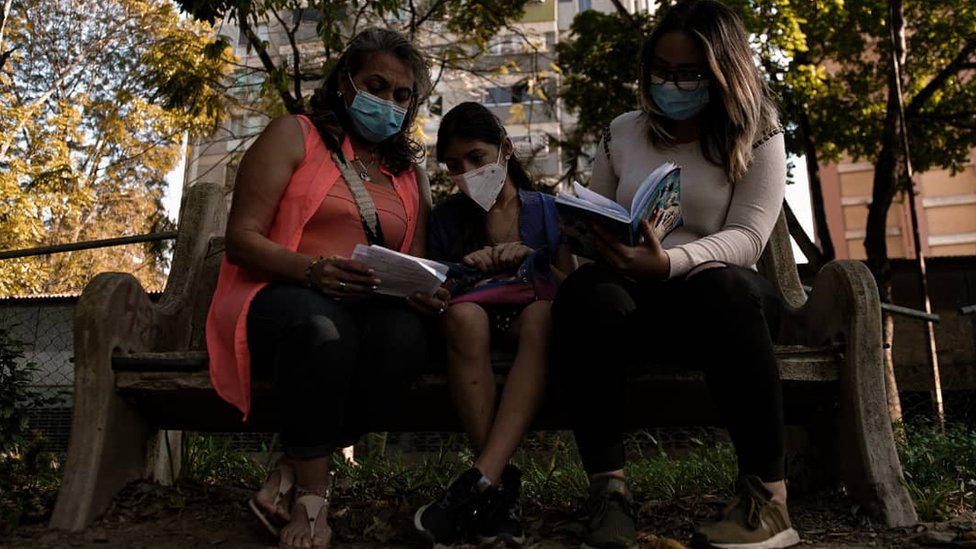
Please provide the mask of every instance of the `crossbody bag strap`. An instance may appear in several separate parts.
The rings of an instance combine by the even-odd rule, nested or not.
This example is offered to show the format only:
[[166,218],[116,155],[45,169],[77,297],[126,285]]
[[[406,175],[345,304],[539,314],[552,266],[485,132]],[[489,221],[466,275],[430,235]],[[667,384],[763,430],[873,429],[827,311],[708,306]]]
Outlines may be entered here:
[[332,152],[332,158],[338,167],[356,203],[367,240],[371,244],[385,245],[385,241],[375,205],[359,174]]

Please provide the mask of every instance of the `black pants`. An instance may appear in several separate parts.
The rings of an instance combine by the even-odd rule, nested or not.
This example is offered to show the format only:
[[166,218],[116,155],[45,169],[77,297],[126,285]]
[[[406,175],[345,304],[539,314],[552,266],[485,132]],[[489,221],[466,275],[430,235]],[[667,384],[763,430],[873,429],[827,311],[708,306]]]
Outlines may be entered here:
[[273,404],[276,422],[285,454],[297,458],[325,457],[341,447],[351,444],[379,417],[390,412],[427,360],[427,333],[425,320],[402,300],[381,297],[335,300],[317,291],[294,285],[273,283],[262,289],[254,298],[247,319],[248,341],[252,359],[252,378],[273,378]]
[[737,454],[740,473],[756,475],[768,482],[784,479],[783,399],[771,334],[777,333],[781,307],[772,285],[753,270],[732,266],[704,270],[690,277],[661,282],[636,282],[599,265],[587,264],[564,281],[553,304],[553,373],[563,378],[571,405],[575,436],[585,470],[592,474],[620,469],[624,466],[623,417],[628,365],[654,359],[704,371],[707,384],[725,420]]

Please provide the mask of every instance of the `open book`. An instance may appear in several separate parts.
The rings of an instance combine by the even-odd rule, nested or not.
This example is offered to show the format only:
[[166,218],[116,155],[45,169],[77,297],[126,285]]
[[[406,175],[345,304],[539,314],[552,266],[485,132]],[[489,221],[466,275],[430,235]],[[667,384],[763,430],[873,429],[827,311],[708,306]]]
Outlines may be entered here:
[[580,236],[566,236],[573,253],[598,260],[599,256],[592,243],[590,223],[598,223],[613,233],[622,243],[633,246],[641,241],[640,220],[649,221],[657,215],[653,228],[658,239],[662,240],[672,231],[683,224],[680,205],[680,167],[671,162],[665,162],[653,171],[640,185],[633,198],[629,209],[577,183],[573,184],[576,195],[561,192],[557,194],[555,201],[562,223]]
[[376,276],[381,281],[375,293],[399,297],[406,297],[418,292],[431,296],[447,278],[448,266],[438,262],[401,253],[381,246],[356,244],[351,258],[364,263],[374,270]]

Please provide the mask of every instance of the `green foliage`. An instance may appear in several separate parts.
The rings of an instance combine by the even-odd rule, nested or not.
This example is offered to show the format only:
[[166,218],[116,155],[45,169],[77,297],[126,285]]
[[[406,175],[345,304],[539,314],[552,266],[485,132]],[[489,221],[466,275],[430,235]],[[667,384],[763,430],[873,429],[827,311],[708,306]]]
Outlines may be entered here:
[[[196,0],[176,0],[179,7],[196,20],[212,23],[218,19],[232,23],[242,29],[248,41],[248,49],[260,56],[260,64],[255,68],[265,75],[263,92],[276,98],[277,102],[286,112],[299,113],[306,109],[309,98],[301,84],[322,80],[333,66],[338,55],[357,32],[369,26],[382,26],[399,30],[423,44],[436,69],[462,69],[474,72],[486,72],[479,68],[474,68],[478,55],[486,51],[492,38],[511,23],[519,20],[525,12],[526,0],[423,0],[405,3],[394,0],[313,0],[306,2],[291,0],[251,0],[208,2]],[[269,42],[260,39],[255,30],[263,25],[273,25],[286,34],[278,43],[291,45],[292,51],[279,57],[268,52]],[[298,48],[300,30],[299,15],[314,14],[315,31],[321,41],[322,49]]]
[[[642,499],[666,499],[707,494],[729,494],[736,476],[735,456],[731,447],[724,443],[697,443],[688,451],[673,455],[664,451],[660,445],[644,432],[630,437],[626,445],[630,456],[626,473],[636,496]],[[380,455],[356,456],[357,466],[348,465],[337,453],[335,460],[342,490],[356,499],[375,497],[399,497],[417,492],[433,498],[458,474],[468,467],[474,458],[469,451],[455,452],[446,450],[454,445],[449,441],[438,454],[425,458],[419,463],[409,463],[398,455],[389,457]],[[534,453],[519,451],[513,461],[523,469],[522,489],[526,502],[539,507],[559,506],[572,507],[585,497],[588,484],[587,476],[579,461],[575,448],[556,434],[550,451]],[[645,440],[652,440],[651,446],[642,445]]]
[[638,107],[637,88],[638,71],[637,56],[640,51],[643,38],[651,29],[653,20],[644,13],[633,16],[639,27],[639,31],[627,20],[615,13],[607,14],[592,9],[580,13],[575,18],[570,29],[571,39],[557,44],[558,65],[564,75],[563,84],[560,94],[567,109],[578,114],[578,125],[588,138],[595,141],[615,117]]
[[230,485],[246,487],[261,486],[267,474],[265,467],[248,455],[234,446],[233,440],[226,436],[215,435],[190,432],[185,435],[183,447],[182,468],[181,474],[184,479],[211,485]]
[[59,462],[51,453],[46,452],[43,438],[39,435],[28,431],[27,410],[34,407],[50,406],[59,401],[61,397],[47,395],[32,386],[36,364],[24,360],[24,344],[12,338],[7,328],[0,326],[0,533],[10,530],[22,522],[40,520],[52,506],[59,482]]
[[[731,492],[737,473],[734,450],[727,443],[694,441],[691,450],[669,453],[649,433],[641,431],[629,435],[626,444],[629,457],[625,470],[632,492],[641,499],[662,500],[708,494],[727,494]],[[568,506],[585,496],[588,484],[587,475],[580,464],[575,449],[559,442],[546,460],[521,454],[517,461],[523,468],[523,491],[530,500],[541,506],[553,505]]]
[[905,437],[899,441],[899,453],[907,485],[919,514],[923,520],[945,520],[965,510],[971,512],[976,508],[976,439],[976,429],[960,424],[948,425],[944,432],[930,421],[915,421],[904,426]]
[[[798,155],[804,152],[799,130],[802,117],[808,116],[820,161],[836,160],[844,153],[874,161],[879,151],[885,116],[890,55],[887,0],[844,2],[837,0],[794,2],[787,0],[728,0],[727,4],[739,13],[752,36],[753,47],[775,94],[780,98],[789,135],[788,147]],[[976,64],[976,11],[968,1],[938,0],[924,3],[906,3],[907,59],[904,69],[907,113],[914,165],[919,171],[939,167],[959,168],[968,160],[970,147],[976,146],[976,82],[970,69]],[[600,14],[593,11],[578,14],[572,25],[570,39],[559,45],[559,61],[567,88],[562,92],[568,108],[578,112],[581,126],[591,141],[613,116],[637,107],[635,91],[638,46],[654,22],[640,18],[639,29],[618,14]]]
[[33,386],[33,377],[37,369],[36,363],[26,361],[24,353],[25,345],[12,337],[8,328],[0,326],[0,456],[15,452],[17,448],[25,446],[33,440],[34,436],[28,433],[28,409],[53,405],[60,401],[60,396],[50,396]]
[[[207,25],[182,19],[170,3],[157,0],[109,0],[86,5],[84,10],[67,1],[19,0],[12,2],[0,41],[0,52],[10,55],[0,70],[0,216],[0,249],[18,249],[151,232],[152,228],[163,225],[165,177],[179,161],[184,135],[200,135],[211,131],[224,114],[223,80],[230,58],[225,43],[213,43],[213,29]],[[97,271],[126,271],[137,275],[149,289],[161,289],[165,264],[159,249],[135,245],[0,262],[0,294],[79,291]]]

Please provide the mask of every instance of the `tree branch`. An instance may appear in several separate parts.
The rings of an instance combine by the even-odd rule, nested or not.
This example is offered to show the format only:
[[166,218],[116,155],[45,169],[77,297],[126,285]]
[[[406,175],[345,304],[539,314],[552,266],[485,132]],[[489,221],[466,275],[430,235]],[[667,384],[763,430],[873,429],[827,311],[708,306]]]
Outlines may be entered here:
[[945,83],[949,78],[965,68],[966,65],[973,64],[968,62],[968,58],[976,51],[976,39],[971,39],[966,41],[965,45],[958,53],[954,59],[947,65],[914,96],[905,108],[906,121],[912,119],[917,115],[924,105]]
[[640,32],[641,28],[639,24],[633,16],[622,4],[619,0],[611,0],[617,12],[621,17],[627,21],[628,25],[632,27],[636,31]]
[[[278,68],[269,55],[263,42],[255,33],[248,22],[245,14],[240,14],[239,21],[240,27],[245,36],[254,49],[260,60],[267,74],[272,75]],[[287,88],[276,87],[279,95],[286,109],[289,113],[296,114],[300,113],[300,104]]]

